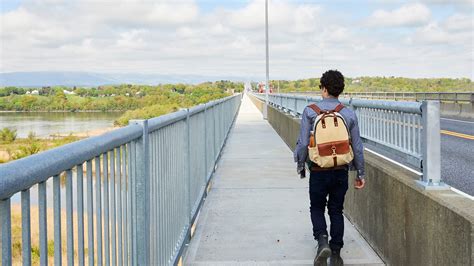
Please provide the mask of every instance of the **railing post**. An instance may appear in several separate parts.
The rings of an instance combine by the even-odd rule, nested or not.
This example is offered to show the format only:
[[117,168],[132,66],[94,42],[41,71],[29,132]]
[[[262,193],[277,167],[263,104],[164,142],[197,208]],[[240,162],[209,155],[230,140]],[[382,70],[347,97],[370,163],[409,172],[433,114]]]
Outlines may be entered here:
[[2,244],[1,255],[1,259],[2,265],[12,265],[12,254],[11,221],[11,207],[10,198],[7,199],[0,200],[0,228],[2,235],[0,240]]
[[423,126],[422,141],[422,153],[423,157],[422,161],[423,175],[423,179],[417,182],[425,189],[444,189],[447,187],[441,181],[441,151],[440,142],[441,138],[440,127],[440,105],[439,101],[423,101],[421,108],[422,110],[422,120]]
[[205,171],[204,182],[205,183],[207,182],[208,172],[209,167],[208,166],[208,137],[207,122],[208,114],[207,107],[207,103],[205,104],[204,113],[204,166]]
[[191,216],[192,208],[190,191],[191,181],[191,169],[190,165],[191,163],[190,136],[190,118],[189,109],[186,109],[186,130],[184,143],[186,143],[185,151],[186,155],[186,175],[185,194],[185,198],[187,206],[188,223],[191,223],[192,215]]
[[136,148],[136,168],[135,195],[131,196],[135,198],[135,204],[131,207],[137,209],[131,213],[137,216],[132,218],[132,221],[136,221],[136,235],[134,236],[136,245],[136,258],[134,261],[139,265],[149,265],[149,255],[150,231],[149,220],[150,222],[149,206],[150,192],[149,185],[150,181],[149,166],[149,147],[148,124],[148,120],[131,120],[129,124],[136,124],[141,125],[143,130],[142,137],[137,141]]
[[297,114],[297,99],[298,98],[294,97],[294,107],[293,111],[296,116]]

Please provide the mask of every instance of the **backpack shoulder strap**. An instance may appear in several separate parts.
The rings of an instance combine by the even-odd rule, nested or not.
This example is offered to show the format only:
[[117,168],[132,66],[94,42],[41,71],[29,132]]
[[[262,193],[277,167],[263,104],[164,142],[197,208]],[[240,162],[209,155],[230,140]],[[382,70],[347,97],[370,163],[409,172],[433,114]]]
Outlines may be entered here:
[[340,103],[335,107],[334,112],[340,112],[345,106],[341,103]]
[[309,107],[314,111],[315,111],[317,115],[320,115],[322,111],[321,110],[316,104],[311,104],[307,106]]

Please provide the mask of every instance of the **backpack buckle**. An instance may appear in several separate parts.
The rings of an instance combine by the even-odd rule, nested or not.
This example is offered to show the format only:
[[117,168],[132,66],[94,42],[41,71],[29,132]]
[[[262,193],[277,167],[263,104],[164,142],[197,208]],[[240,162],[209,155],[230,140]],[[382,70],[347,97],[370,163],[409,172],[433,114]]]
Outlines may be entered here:
[[336,153],[336,146],[334,145],[331,147],[332,153],[333,151],[332,155],[334,156],[338,155]]

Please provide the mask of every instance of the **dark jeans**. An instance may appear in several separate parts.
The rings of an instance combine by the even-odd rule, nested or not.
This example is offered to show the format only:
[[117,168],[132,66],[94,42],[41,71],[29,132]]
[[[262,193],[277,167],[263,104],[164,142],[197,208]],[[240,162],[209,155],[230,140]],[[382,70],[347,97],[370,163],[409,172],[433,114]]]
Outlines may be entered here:
[[[310,210],[313,227],[313,237],[317,240],[320,234],[328,235],[326,221],[324,215],[326,206],[327,205],[331,223],[330,226],[330,231],[331,239],[329,243],[332,250],[340,250],[343,246],[344,225],[343,212],[343,206],[346,192],[348,188],[348,171],[343,169],[341,170],[331,170],[315,172],[311,172],[310,177],[309,193],[310,195]],[[329,200],[326,199],[329,194]]]

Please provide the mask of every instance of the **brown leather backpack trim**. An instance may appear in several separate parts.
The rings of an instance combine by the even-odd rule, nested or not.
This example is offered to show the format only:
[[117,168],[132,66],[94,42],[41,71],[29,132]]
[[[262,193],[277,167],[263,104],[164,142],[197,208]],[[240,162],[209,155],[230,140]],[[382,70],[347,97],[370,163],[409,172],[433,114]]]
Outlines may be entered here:
[[341,103],[339,103],[335,108],[334,110],[324,110],[324,111],[319,108],[316,104],[311,104],[307,106],[309,107],[319,115],[322,113],[327,113],[327,114],[335,112],[340,112],[345,106]]
[[307,106],[309,107],[314,111],[315,111],[317,115],[320,115],[322,111],[321,110],[318,106],[314,104],[311,104]]
[[334,112],[340,112],[345,106],[341,103],[340,103],[335,107]]
[[349,141],[343,140],[344,141],[339,141],[327,143],[319,144],[317,145],[320,156],[330,156],[336,154],[346,154],[350,152],[350,145]]
[[328,168],[322,168],[315,164],[314,163],[311,167],[310,171],[315,172],[327,171],[334,170],[348,170],[348,166],[346,165],[342,165],[334,167]]

